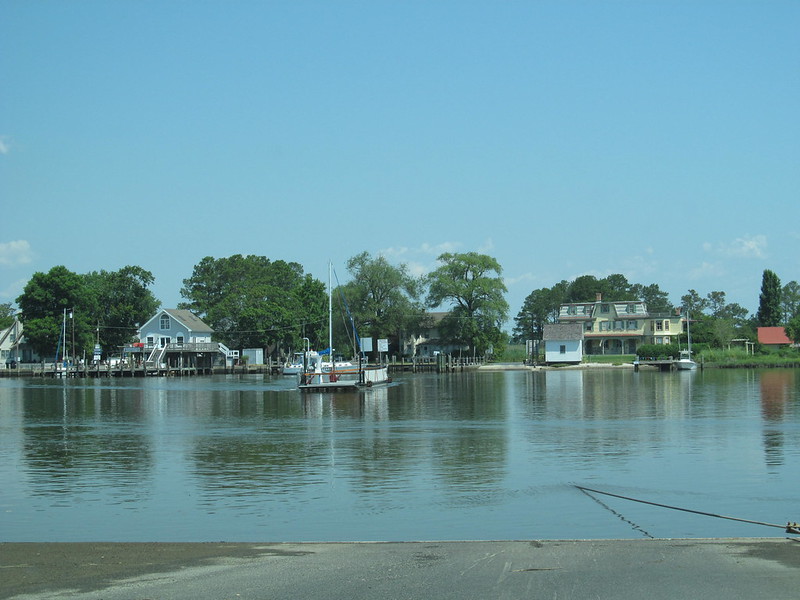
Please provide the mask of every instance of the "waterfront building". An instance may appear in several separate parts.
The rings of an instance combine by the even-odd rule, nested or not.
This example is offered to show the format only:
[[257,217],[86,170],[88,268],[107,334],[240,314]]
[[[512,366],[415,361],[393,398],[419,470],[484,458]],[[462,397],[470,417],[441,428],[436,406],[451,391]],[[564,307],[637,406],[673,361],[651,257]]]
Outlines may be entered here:
[[545,363],[580,363],[583,358],[583,351],[584,329],[581,323],[558,323],[554,324],[545,324],[543,328],[543,339],[545,346]]
[[561,305],[559,309],[558,324],[576,323],[581,325],[583,330],[583,353],[588,355],[607,354],[636,354],[638,347],[644,344],[677,344],[678,338],[684,331],[684,319],[679,313],[649,313],[645,301],[605,301],[598,293],[594,302],[566,303]]
[[771,347],[785,347],[793,345],[792,341],[787,335],[784,327],[758,327],[757,329],[758,343]]
[[20,364],[31,363],[38,363],[41,359],[31,346],[27,343],[23,334],[23,323],[16,316],[11,326],[0,331],[0,369],[16,367]]
[[232,351],[221,343],[212,341],[213,331],[211,327],[189,310],[177,309],[161,309],[138,329],[137,335],[139,342],[124,348],[124,355],[133,357],[137,363],[142,363],[149,368],[210,368],[222,362],[229,364],[238,357],[238,351]]

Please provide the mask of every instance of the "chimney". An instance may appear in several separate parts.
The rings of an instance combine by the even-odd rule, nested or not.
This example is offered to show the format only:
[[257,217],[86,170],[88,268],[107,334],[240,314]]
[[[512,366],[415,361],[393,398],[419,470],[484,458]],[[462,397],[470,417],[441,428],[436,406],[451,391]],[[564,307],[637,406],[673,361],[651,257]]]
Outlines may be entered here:
[[596,295],[596,302],[601,302],[602,300],[602,294],[601,292],[597,292]]

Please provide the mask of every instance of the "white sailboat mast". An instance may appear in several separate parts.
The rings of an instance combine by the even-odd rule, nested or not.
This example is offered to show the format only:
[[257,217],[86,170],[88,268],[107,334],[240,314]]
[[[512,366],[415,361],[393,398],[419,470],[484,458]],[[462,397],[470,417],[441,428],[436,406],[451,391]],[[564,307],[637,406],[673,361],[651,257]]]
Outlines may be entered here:
[[333,338],[332,333],[332,281],[331,273],[332,269],[332,263],[333,262],[329,261],[329,286],[328,284],[329,316],[328,322],[329,328],[329,356],[331,363],[331,368],[333,371],[334,365],[334,361],[332,341]]

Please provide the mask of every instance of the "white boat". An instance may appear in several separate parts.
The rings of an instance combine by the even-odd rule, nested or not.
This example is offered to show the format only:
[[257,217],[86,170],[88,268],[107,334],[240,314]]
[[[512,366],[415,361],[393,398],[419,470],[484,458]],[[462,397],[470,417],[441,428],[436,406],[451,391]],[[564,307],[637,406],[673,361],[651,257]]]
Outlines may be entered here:
[[[390,383],[391,379],[388,374],[388,365],[365,365],[359,357],[357,365],[348,362],[335,360],[324,362],[320,353],[309,353],[307,364],[298,374],[298,390],[310,392],[355,390],[380,384]],[[332,287],[329,264],[329,346],[327,352],[331,356],[333,352],[332,335]]]
[[676,369],[681,370],[691,370],[696,369],[697,365],[695,361],[691,359],[690,351],[686,350],[681,350],[679,359],[674,362]]
[[304,353],[299,352],[294,353],[293,358],[285,363],[282,369],[282,375],[296,375],[302,371],[304,367],[304,360],[303,362]]
[[691,357],[691,341],[690,324],[689,313],[687,309],[686,317],[687,331],[687,349],[680,351],[679,359],[674,363],[677,370],[696,370],[697,364]]

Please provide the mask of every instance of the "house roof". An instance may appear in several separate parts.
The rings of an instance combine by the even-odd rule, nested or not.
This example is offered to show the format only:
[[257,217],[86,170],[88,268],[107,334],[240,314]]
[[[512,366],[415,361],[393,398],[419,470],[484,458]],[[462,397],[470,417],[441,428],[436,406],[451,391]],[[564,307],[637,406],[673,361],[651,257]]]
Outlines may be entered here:
[[206,332],[213,333],[213,329],[189,310],[181,309],[163,309],[163,312],[167,312],[171,316],[187,327],[190,331],[197,332]]
[[568,340],[582,340],[584,336],[584,326],[580,323],[558,323],[554,324],[545,324],[543,328],[543,338],[545,341]]
[[757,332],[758,342],[762,344],[793,344],[786,334],[784,327],[758,327]]
[[153,322],[165,313],[169,315],[174,319],[186,327],[190,331],[196,333],[214,333],[213,329],[190,311],[182,309],[161,309],[138,329],[140,336],[144,330]]

